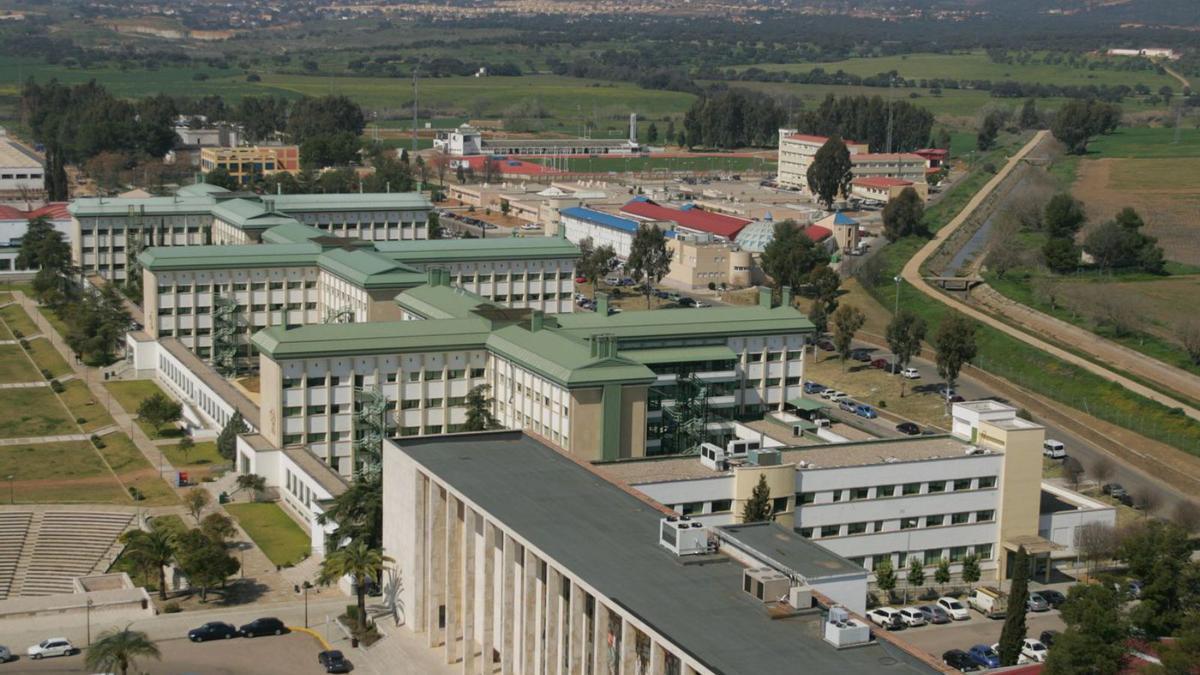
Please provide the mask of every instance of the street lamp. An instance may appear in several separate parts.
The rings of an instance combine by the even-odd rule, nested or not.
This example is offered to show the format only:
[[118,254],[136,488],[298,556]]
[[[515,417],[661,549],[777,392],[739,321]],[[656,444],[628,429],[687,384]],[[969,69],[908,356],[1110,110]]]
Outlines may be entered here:
[[86,601],[86,628],[87,634],[86,643],[89,648],[91,643],[90,632],[90,612],[93,605],[93,599],[89,598]]
[[305,615],[304,624],[305,628],[308,628],[309,624],[308,605],[308,592],[313,586],[307,579],[302,585],[298,585],[294,587],[297,593],[303,592],[304,600]]
[[900,290],[900,286],[902,279],[900,275],[896,275],[893,279],[895,283],[895,302],[894,317],[898,312],[898,306]]
[[13,482],[15,476],[10,474],[6,477],[10,484],[10,505],[15,503],[14,497],[14,493]]

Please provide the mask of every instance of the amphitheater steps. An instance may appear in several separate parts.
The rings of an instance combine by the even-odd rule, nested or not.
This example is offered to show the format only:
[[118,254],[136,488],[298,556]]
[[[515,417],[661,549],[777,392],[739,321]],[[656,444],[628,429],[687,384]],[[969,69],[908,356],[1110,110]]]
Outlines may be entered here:
[[37,540],[37,536],[40,531],[44,515],[40,510],[31,514],[27,527],[27,533],[23,542],[19,559],[14,572],[10,589],[9,596],[15,596],[24,595],[25,582],[33,556]]

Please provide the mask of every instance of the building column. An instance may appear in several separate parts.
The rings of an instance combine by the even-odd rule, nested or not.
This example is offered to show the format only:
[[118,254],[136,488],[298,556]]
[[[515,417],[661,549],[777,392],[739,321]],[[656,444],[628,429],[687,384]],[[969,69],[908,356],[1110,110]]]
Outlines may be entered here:
[[482,526],[484,536],[483,559],[483,619],[481,647],[482,657],[481,673],[489,675],[493,672],[493,655],[495,647],[495,639],[494,635],[495,621],[495,527],[485,519]]
[[475,675],[475,638],[474,634],[476,593],[475,592],[475,552],[476,540],[475,533],[476,513],[464,503],[463,508],[463,528],[460,540],[461,546],[462,627],[463,643],[462,675]]
[[570,587],[570,610],[568,627],[569,671],[569,675],[583,675],[584,654],[586,645],[586,618],[584,614],[585,594],[580,586],[572,581]]
[[542,561],[538,559],[534,571],[534,600],[535,604],[534,613],[534,640],[533,675],[545,675],[547,671],[547,651],[549,628],[547,620],[547,592],[546,577],[542,573]]
[[636,630],[630,621],[622,616],[620,647],[618,657],[620,675],[634,675],[636,668]]
[[501,669],[502,675],[512,675],[514,671],[515,636],[514,631],[515,613],[514,588],[517,542],[509,535],[505,534],[503,540],[503,556],[501,586]]
[[606,605],[596,598],[594,605],[594,625],[591,655],[593,675],[600,675],[606,671],[608,650],[607,648],[608,638],[609,611]]
[[458,659],[458,642],[461,593],[461,554],[462,524],[458,517],[459,501],[452,495],[447,493],[445,504],[445,513],[446,533],[444,539],[445,619],[445,651],[446,663],[455,663]]
[[430,526],[427,514],[429,478],[417,471],[415,478],[414,491],[415,498],[414,529],[414,543],[412,579],[414,586],[414,605],[408,618],[411,628],[416,632],[427,630],[428,625],[426,593],[430,592],[425,572],[428,555],[428,537]]
[[442,613],[442,603],[446,596],[445,591],[444,561],[445,547],[444,540],[446,535],[445,510],[446,493],[440,487],[431,482],[428,495],[427,516],[429,527],[427,537],[427,549],[426,580],[428,590],[427,619],[428,630],[427,647],[437,647],[444,634],[444,625]]
[[666,653],[664,649],[658,642],[651,638],[651,652],[650,675],[665,675],[665,667]]
[[535,589],[536,579],[537,559],[529,548],[525,546],[522,568],[521,596],[522,600],[521,613],[521,643],[522,647],[519,671],[526,674],[534,672],[533,661],[534,663],[537,626],[535,620],[536,593]]
[[561,576],[553,566],[548,564],[546,578],[546,591],[545,595],[546,607],[546,658],[545,675],[558,675],[560,671],[561,657],[561,623],[562,619],[561,606]]

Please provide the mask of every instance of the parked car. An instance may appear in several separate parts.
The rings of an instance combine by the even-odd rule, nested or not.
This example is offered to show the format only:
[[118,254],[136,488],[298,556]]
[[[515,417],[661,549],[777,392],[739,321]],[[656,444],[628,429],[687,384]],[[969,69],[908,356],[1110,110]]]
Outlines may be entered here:
[[46,639],[35,645],[28,647],[26,651],[29,658],[33,660],[39,660],[43,658],[61,656],[69,656],[78,652],[71,642],[65,638],[59,637]]
[[187,635],[188,639],[194,642],[201,642],[219,639],[230,639],[238,636],[239,632],[237,628],[230,624],[222,622],[211,622],[201,625],[200,627],[189,630]]
[[867,618],[873,623],[887,630],[898,630],[903,628],[907,625],[901,617],[897,609],[889,607],[880,607],[867,611]]
[[697,300],[693,304],[693,308],[707,308],[712,305],[703,301]]
[[856,409],[857,405],[855,402],[847,398],[842,398],[838,403],[839,409],[847,412],[854,413]]
[[273,617],[266,617],[257,619],[240,627],[239,634],[245,637],[257,637],[265,635],[281,635],[288,630],[281,620]]
[[587,283],[588,279],[584,276],[580,275],[574,278],[575,283],[582,284]]
[[939,598],[936,602],[936,605],[944,610],[955,621],[969,620],[970,617],[967,606],[956,598],[947,596]]
[[923,613],[919,608],[910,606],[911,607],[905,607],[899,610],[900,616],[907,626],[916,627],[926,625],[927,621]]
[[978,671],[980,667],[971,657],[968,653],[958,649],[952,649],[942,654],[943,663],[948,666],[960,672],[973,672]]
[[840,401],[843,399],[848,398],[848,394],[839,390],[831,389],[827,389],[821,393],[822,397],[835,402]]
[[916,607],[921,611],[927,622],[937,625],[949,623],[952,621],[951,616],[944,609],[937,605],[929,604]]
[[877,413],[870,405],[862,404],[857,404],[854,408],[854,413],[859,416],[869,419],[874,419],[878,417]]
[[1129,496],[1125,488],[1120,483],[1110,483],[1103,485],[1102,490],[1104,494],[1122,501]]
[[0,663],[5,663],[16,658],[6,646],[0,645]]
[[973,661],[984,668],[997,668],[1001,665],[998,653],[993,648],[983,644],[978,644],[973,646],[968,650],[968,654]]
[[856,361],[869,363],[873,360],[868,350],[858,349],[851,352],[850,358]]
[[1054,609],[1059,609],[1067,600],[1066,596],[1057,590],[1047,589],[1045,590],[1038,591],[1039,595]]
[[916,424],[912,422],[903,422],[895,426],[896,430],[901,433],[908,435],[920,435],[921,431],[920,427]]
[[916,368],[909,367],[901,371],[902,378],[911,379],[921,379],[921,374]]
[[872,360],[870,365],[875,368],[880,369],[888,369],[891,364],[887,359],[881,358],[877,358]]
[[823,351],[831,352],[835,351],[835,347],[833,343],[826,339],[822,339],[817,342],[817,347]]
[[803,386],[803,390],[805,394],[819,394],[827,389],[824,385],[811,381],[806,381]]
[[342,652],[338,650],[321,651],[318,655],[318,663],[324,668],[326,673],[349,673],[351,670],[350,664],[345,658]]
[[681,296],[677,302],[681,307],[694,307],[696,304],[696,300],[690,297],[686,296]]
[[532,223],[527,223],[521,225],[520,229],[525,230],[536,230],[541,229],[539,225]]
[[1051,648],[1059,633],[1057,630],[1046,630],[1041,632],[1038,640],[1047,647],[1047,649]]
[[1052,439],[1046,439],[1043,444],[1043,455],[1048,458],[1053,459],[1064,459],[1067,455],[1065,449],[1065,445],[1060,441]]
[[1022,655],[1035,662],[1040,663],[1044,663],[1048,654],[1048,648],[1038,640],[1029,638],[1024,638],[1021,651]]
[[1041,612],[1048,611],[1050,607],[1049,603],[1038,593],[1035,592],[1028,595],[1026,605],[1027,611],[1036,612]]
[[949,397],[949,402],[954,403],[960,403],[965,401],[965,397],[956,394]]

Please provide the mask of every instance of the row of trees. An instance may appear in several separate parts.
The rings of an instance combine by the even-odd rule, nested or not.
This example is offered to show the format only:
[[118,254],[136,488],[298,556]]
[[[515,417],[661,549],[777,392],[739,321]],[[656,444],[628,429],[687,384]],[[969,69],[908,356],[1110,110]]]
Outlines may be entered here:
[[711,148],[770,147],[776,145],[778,138],[778,130],[787,121],[787,114],[773,98],[762,94],[737,90],[731,90],[713,95],[698,98],[685,114],[683,122],[684,138],[680,141],[680,145]]
[[[1112,219],[1092,229],[1084,239],[1082,250],[1090,256],[1095,267],[1106,272],[1135,269],[1154,274],[1162,274],[1165,267],[1164,255],[1155,238],[1143,233],[1144,221],[1134,209],[1126,207]],[[1052,271],[1062,274],[1077,271],[1081,266],[1080,247],[1075,243],[1078,232],[1086,225],[1087,218],[1082,204],[1067,193],[1058,193],[1047,202],[1040,225],[1047,236],[1042,252],[1045,264]]]
[[866,143],[874,152],[888,151],[889,126],[892,152],[904,152],[927,147],[930,142],[934,119],[933,113],[924,108],[905,101],[888,101],[879,96],[868,97],[864,95],[836,97],[830,94],[814,109],[803,111],[796,116],[795,126],[802,133],[848,138],[860,143]]

